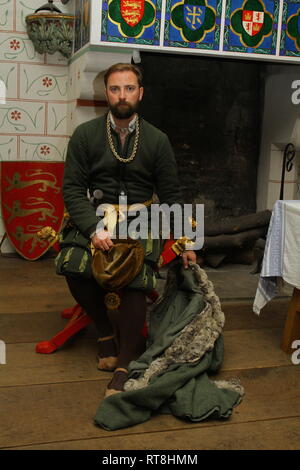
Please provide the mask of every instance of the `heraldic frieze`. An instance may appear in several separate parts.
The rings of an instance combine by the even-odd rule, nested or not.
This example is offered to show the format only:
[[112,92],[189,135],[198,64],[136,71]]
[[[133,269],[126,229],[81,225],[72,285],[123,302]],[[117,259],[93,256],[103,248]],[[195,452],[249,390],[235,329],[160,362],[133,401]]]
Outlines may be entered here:
[[263,58],[271,55],[275,60],[281,56],[300,57],[300,0],[122,0],[109,0],[102,2],[101,35],[100,43],[130,44],[143,50],[149,46],[152,50],[159,48],[160,52],[184,49],[188,53],[199,51],[216,53],[225,56],[229,53],[238,57],[240,54]]

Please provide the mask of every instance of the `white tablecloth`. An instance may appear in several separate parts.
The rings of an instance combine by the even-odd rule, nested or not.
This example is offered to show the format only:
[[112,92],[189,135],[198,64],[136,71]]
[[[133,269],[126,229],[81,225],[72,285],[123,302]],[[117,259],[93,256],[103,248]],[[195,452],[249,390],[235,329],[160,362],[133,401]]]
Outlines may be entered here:
[[283,280],[300,290],[300,200],[284,201],[278,200],[274,205],[269,227],[260,277],[253,306],[253,310],[257,315],[268,301],[278,294],[282,286]]

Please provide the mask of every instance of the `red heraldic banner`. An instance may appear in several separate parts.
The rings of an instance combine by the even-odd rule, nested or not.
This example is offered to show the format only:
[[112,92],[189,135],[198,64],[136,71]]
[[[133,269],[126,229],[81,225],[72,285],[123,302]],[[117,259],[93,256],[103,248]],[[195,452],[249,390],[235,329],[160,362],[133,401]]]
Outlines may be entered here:
[[20,255],[29,260],[35,260],[41,257],[50,247],[50,243],[46,240],[40,240],[36,233],[45,226],[49,226],[57,232],[61,230],[64,214],[64,205],[62,195],[62,186],[64,167],[64,162],[50,162],[8,161],[6,162],[1,162],[1,200],[2,214],[7,235],[10,241]]

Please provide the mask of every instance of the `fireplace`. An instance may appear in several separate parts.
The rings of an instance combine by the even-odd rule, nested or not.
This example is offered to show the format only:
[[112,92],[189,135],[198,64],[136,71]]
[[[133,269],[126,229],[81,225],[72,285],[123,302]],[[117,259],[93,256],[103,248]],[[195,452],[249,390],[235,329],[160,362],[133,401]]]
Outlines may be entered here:
[[[144,72],[145,92],[141,112],[145,118],[167,133],[173,146],[178,164],[180,179],[186,202],[205,203],[205,218],[212,219],[239,216],[266,209],[271,209],[275,201],[279,199],[282,161],[282,156],[285,145],[292,140],[298,151],[300,142],[299,111],[291,99],[293,82],[300,77],[300,65],[270,64],[261,61],[231,60],[219,58],[197,57],[142,52],[141,57],[141,65]],[[298,153],[296,153],[293,169],[286,177],[284,198],[299,199]]]
[[145,74],[145,95],[142,112],[144,116],[168,134],[176,154],[181,182],[186,202],[204,202],[206,216],[214,217],[233,216],[256,211],[256,181],[260,139],[261,119],[263,104],[263,96],[261,82],[261,69],[265,65],[260,63],[198,57],[150,54],[142,53],[142,64]]

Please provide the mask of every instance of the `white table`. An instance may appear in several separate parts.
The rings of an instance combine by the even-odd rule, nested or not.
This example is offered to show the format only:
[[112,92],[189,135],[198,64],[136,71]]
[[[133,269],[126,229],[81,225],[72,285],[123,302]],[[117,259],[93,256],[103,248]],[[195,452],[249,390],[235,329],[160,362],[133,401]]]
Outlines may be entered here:
[[283,335],[281,347],[285,352],[290,353],[292,350],[290,346],[295,339],[300,339],[300,200],[284,201],[279,200],[274,205],[269,227],[260,277],[253,306],[253,310],[257,315],[268,301],[275,297],[280,291],[284,281],[294,287],[294,290],[289,309]]

